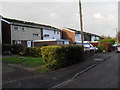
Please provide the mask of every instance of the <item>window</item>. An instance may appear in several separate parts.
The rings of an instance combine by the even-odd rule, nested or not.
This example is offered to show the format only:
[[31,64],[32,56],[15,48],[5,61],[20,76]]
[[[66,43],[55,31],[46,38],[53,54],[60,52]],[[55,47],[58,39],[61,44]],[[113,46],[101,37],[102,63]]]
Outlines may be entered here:
[[24,31],[24,27],[22,27],[23,32]]
[[56,34],[56,30],[54,30],[54,34]]
[[18,30],[18,26],[14,26],[14,30]]
[[57,34],[59,34],[59,31],[57,31]]
[[21,41],[17,40],[19,41],[15,41],[15,44],[21,44]]
[[49,35],[48,34],[44,34],[44,37],[49,37]]
[[33,36],[39,36],[39,34],[37,34],[33,33]]

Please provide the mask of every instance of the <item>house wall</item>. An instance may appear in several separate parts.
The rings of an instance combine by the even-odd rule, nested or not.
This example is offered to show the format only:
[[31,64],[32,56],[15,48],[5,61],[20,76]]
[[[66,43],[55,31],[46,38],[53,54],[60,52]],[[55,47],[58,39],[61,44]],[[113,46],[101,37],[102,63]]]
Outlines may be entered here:
[[95,36],[91,36],[91,41],[95,41],[96,37]]
[[[29,27],[18,26],[12,25],[11,28],[11,35],[12,33],[11,38],[13,40],[41,40],[41,29]],[[17,27],[18,27],[18,30],[14,28]],[[38,36],[35,36],[36,33]],[[24,30],[23,31],[23,29],[24,29]]]
[[86,33],[84,33],[84,41],[91,41],[91,35],[90,35]]
[[11,35],[10,24],[6,23],[7,22],[2,21],[2,43],[5,44],[11,44]]
[[43,29],[43,40],[58,39],[61,39],[61,34],[60,30],[51,30]]
[[81,34],[75,34],[75,41],[81,41]]
[[42,42],[34,42],[34,47],[39,47],[45,45],[56,45],[57,43],[57,41],[46,41]]
[[101,38],[97,36],[96,35],[96,39],[99,40]]
[[[23,47],[27,47],[27,40],[21,40],[21,43]],[[14,44],[16,44],[14,39],[12,42]]]
[[64,29],[62,29],[62,39],[66,39],[70,40],[70,44],[73,44],[75,41],[75,32],[73,31],[68,30]]

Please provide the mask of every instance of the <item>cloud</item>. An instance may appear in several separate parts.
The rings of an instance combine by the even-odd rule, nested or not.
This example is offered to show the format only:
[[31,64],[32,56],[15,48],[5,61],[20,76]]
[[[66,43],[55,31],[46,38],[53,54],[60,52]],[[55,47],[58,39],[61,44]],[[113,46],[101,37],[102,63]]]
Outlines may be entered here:
[[94,18],[99,19],[104,19],[104,18],[100,13],[96,13],[92,16],[94,16]]

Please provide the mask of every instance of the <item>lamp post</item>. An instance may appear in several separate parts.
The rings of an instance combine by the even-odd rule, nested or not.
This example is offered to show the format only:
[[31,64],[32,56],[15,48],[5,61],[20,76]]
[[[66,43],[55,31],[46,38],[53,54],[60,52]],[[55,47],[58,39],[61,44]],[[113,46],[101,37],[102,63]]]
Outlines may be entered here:
[[79,7],[80,19],[79,17],[80,21],[80,24],[81,34],[82,46],[83,47],[84,46],[83,41],[83,27],[82,14],[82,9],[81,4],[81,0],[79,0]]

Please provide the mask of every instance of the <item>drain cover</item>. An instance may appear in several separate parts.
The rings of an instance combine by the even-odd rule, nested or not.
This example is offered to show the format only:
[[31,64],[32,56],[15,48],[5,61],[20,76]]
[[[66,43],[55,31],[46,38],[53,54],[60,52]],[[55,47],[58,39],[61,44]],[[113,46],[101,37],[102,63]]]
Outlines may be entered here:
[[93,60],[99,61],[103,61],[105,59],[97,58]]

